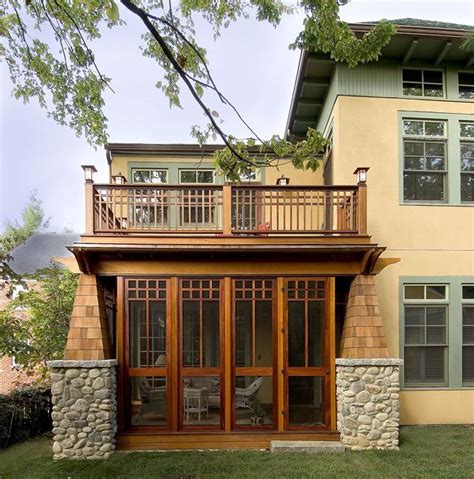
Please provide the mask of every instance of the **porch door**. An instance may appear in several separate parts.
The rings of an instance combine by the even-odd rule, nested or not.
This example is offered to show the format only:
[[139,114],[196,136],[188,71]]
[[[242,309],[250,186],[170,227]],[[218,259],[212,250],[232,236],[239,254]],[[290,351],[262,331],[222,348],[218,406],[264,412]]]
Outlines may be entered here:
[[254,279],[233,279],[232,285],[233,376],[232,391],[232,429],[275,429],[277,425],[276,385],[277,357],[276,334],[277,303],[276,280],[262,278]]
[[223,429],[224,420],[224,347],[223,280],[214,278],[202,279],[179,279],[179,428],[186,430]]
[[284,299],[285,310],[284,319],[284,365],[283,369],[284,379],[284,428],[289,430],[328,429],[330,424],[330,410],[329,406],[330,390],[329,329],[328,306],[328,280],[324,278],[285,278]]
[[124,384],[124,393],[127,413],[126,417],[127,421],[126,427],[139,428],[145,426],[163,430],[169,429],[170,421],[170,410],[168,406],[170,378],[170,366],[169,361],[171,344],[170,339],[171,318],[170,314],[169,279],[142,279],[126,278],[125,282],[126,312],[125,337],[129,340],[125,342],[124,377],[128,384]]

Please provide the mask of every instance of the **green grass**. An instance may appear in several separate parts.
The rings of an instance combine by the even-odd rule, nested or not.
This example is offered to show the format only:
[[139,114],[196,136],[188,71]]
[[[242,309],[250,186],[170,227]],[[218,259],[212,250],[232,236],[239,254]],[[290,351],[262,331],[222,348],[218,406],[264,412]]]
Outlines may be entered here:
[[275,478],[282,479],[319,478],[437,478],[474,478],[474,427],[464,426],[429,426],[423,427],[404,427],[401,431],[400,451],[383,451],[347,452],[343,454],[322,454],[314,455],[298,453],[276,454],[258,451],[160,452],[117,452],[108,461],[52,461],[51,440],[42,438],[13,446],[0,453],[0,478],[26,479],[43,478],[71,478],[165,478],[169,479],[220,478]]

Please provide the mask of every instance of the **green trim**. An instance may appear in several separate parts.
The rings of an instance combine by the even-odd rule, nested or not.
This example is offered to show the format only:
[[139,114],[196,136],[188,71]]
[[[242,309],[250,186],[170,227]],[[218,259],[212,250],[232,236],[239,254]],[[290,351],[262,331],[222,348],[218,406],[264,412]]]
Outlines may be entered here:
[[[437,205],[435,206],[455,205],[469,206],[469,203],[461,203],[461,192],[460,135],[459,121],[472,121],[472,115],[463,114],[404,111],[398,111],[399,157],[399,205]],[[442,120],[447,121],[447,169],[446,202],[420,202],[412,201],[408,202],[404,201],[403,190],[403,119],[407,118],[415,118],[433,120]]]
[[404,359],[405,332],[404,309],[404,285],[409,283],[430,284],[447,284],[449,289],[448,298],[448,386],[432,387],[420,386],[422,387],[409,387],[405,388],[404,379],[404,369],[403,365],[401,366],[400,385],[401,389],[412,391],[417,390],[450,390],[455,389],[459,390],[474,389],[471,387],[463,387],[462,380],[462,285],[467,283],[474,284],[474,276],[401,276],[399,279],[399,339],[400,357]]

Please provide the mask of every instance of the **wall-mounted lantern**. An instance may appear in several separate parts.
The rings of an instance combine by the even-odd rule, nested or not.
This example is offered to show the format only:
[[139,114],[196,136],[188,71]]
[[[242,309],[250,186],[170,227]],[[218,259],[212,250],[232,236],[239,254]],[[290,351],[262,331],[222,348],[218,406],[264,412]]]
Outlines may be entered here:
[[355,173],[357,179],[357,183],[360,185],[363,184],[365,185],[367,181],[367,172],[369,169],[369,167],[359,167],[354,171],[354,175]]
[[126,178],[120,173],[119,171],[117,175],[112,175],[112,180],[114,184],[120,185],[126,183]]
[[93,183],[93,176],[96,171],[97,173],[97,170],[94,165],[81,165],[82,169],[84,170],[84,174],[85,182],[88,183]]
[[279,186],[285,186],[289,185],[290,180],[289,178],[282,175],[279,179],[278,177],[276,184]]

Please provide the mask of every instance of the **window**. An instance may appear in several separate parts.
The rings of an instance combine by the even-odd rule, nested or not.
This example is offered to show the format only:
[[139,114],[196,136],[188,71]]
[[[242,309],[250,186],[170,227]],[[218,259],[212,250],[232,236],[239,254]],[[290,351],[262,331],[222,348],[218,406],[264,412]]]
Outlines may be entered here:
[[412,284],[404,286],[404,301],[405,335],[404,356],[405,360],[404,375],[405,385],[409,387],[432,386],[447,386],[448,382],[447,366],[448,362],[448,319],[447,286],[430,284]]
[[403,126],[403,192],[405,201],[437,201],[442,202],[446,201],[447,159],[446,150],[447,146],[446,129],[446,121],[413,119],[403,119]]
[[403,93],[404,96],[433,97],[444,97],[443,78],[443,72],[440,70],[405,69],[404,69],[402,71]]
[[459,98],[466,99],[474,99],[474,72],[458,72],[458,86]]
[[461,202],[474,202],[474,123],[460,122],[460,147],[461,169]]
[[462,359],[462,382],[463,386],[474,386],[474,284],[462,286]]
[[168,181],[168,173],[166,169],[146,168],[132,168],[132,183],[158,184],[167,183]]
[[180,184],[213,184],[215,176],[214,174],[214,170],[210,169],[180,169],[179,172],[179,180]]

